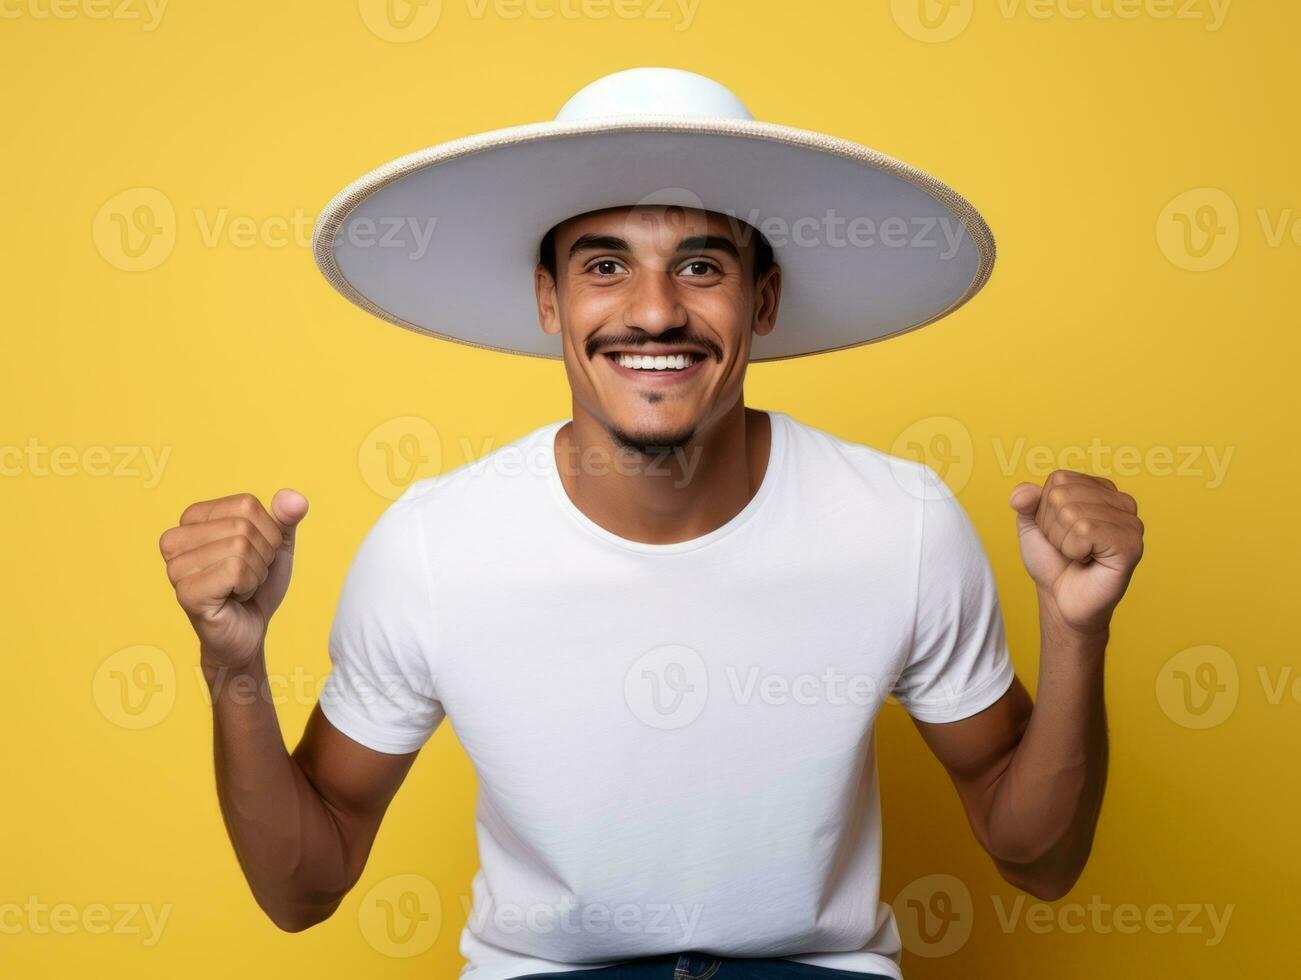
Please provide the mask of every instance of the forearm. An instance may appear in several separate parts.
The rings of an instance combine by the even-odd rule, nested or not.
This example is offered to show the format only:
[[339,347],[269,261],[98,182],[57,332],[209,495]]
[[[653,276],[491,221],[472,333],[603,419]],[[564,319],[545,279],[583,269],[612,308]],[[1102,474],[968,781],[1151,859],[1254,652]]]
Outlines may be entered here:
[[1091,846],[1104,792],[1108,755],[1104,692],[1105,632],[1083,637],[1059,623],[1041,599],[1040,606],[1040,672],[1033,712],[1009,763],[992,788],[989,814],[990,850],[1006,880],[1042,897],[1059,897],[1073,885],[1085,865]]
[[328,807],[286,748],[268,688],[264,652],[260,651],[248,668],[238,672],[205,666],[204,673],[212,698],[216,785],[223,818],[241,868],[259,905],[280,928],[294,932],[329,917],[352,883],[348,869],[347,850],[339,826]]

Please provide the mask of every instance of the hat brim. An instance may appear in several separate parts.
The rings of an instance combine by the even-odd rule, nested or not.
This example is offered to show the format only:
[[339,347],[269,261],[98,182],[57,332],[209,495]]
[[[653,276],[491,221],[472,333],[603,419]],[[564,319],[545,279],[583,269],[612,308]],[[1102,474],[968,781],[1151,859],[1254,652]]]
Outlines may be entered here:
[[533,281],[540,240],[551,227],[579,213],[641,203],[676,204],[729,214],[763,230],[783,271],[783,291],[776,329],[753,339],[750,361],[769,361],[849,348],[892,337],[934,322],[962,306],[988,281],[995,259],[994,237],[976,209],[946,184],[907,164],[854,142],[757,120],[624,118],[517,126],[458,139],[403,156],[355,180],[330,201],[315,224],[312,252],[328,281],[353,303],[386,321],[427,335],[487,349],[548,358],[562,358],[561,339],[539,327]]

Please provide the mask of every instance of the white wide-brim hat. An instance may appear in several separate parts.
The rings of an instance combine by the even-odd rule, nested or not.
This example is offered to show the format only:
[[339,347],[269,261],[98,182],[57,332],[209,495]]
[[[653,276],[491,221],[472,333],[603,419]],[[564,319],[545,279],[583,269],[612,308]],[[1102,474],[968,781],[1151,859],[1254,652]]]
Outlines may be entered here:
[[755,120],[735,94],[711,79],[678,69],[648,67],[625,70],[596,80],[571,97],[553,121],[505,128],[457,139],[398,158],[358,178],[329,201],[317,222],[312,243],[317,264],[331,284],[355,304],[387,321],[424,334],[483,348],[561,359],[561,338],[539,327],[533,280],[540,242],[549,229],[568,218],[600,209],[642,204],[675,205],[723,213],[749,223],[767,237],[784,277],[776,329],[752,338],[751,361],[773,360],[859,346],[930,324],[960,307],[987,282],[996,256],[993,236],[977,210],[950,187],[926,173],[865,146],[820,133]]

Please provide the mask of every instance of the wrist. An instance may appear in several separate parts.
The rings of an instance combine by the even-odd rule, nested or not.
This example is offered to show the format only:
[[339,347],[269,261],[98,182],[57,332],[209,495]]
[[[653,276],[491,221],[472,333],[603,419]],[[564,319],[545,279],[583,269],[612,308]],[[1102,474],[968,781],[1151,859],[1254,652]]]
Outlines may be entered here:
[[232,664],[228,661],[201,648],[200,655],[200,667],[210,694],[210,701],[214,702],[224,692],[246,693],[259,691],[267,685],[267,676],[264,647],[259,645],[253,656],[243,663]]
[[1070,623],[1063,617],[1053,595],[1040,587],[1037,591],[1041,639],[1045,648],[1063,649],[1082,654],[1095,653],[1099,655],[1104,651],[1110,636],[1110,613],[1101,618],[1099,622],[1085,626]]

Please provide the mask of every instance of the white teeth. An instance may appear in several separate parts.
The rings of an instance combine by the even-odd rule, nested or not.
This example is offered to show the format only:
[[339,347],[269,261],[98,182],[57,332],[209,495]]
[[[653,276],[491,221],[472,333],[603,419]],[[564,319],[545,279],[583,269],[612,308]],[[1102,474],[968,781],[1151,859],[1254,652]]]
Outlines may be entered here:
[[618,362],[621,366],[638,370],[682,370],[691,365],[696,359],[696,355],[692,354],[650,356],[646,355],[640,355],[618,354]]

